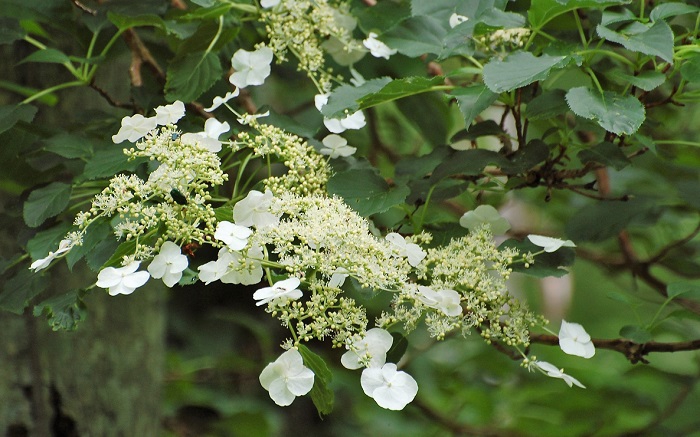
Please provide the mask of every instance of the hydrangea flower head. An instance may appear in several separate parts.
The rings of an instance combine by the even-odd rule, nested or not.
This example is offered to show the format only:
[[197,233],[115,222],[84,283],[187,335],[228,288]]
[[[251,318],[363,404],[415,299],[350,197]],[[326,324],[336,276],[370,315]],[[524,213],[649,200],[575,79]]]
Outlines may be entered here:
[[590,336],[585,330],[582,325],[575,323],[570,323],[562,319],[559,335],[559,343],[561,350],[568,354],[582,357],[587,359],[593,357],[595,354],[595,347],[592,342]]
[[154,279],[162,279],[166,286],[173,287],[181,279],[183,271],[187,268],[188,264],[187,256],[182,254],[179,246],[172,241],[166,241],[161,247],[158,255],[154,257],[147,270]]
[[137,271],[140,265],[139,261],[132,261],[131,263],[121,268],[107,267],[99,272],[96,284],[99,287],[108,289],[110,295],[114,296],[120,294],[131,294],[137,288],[145,284],[150,277],[149,273],[145,271]]
[[386,409],[395,410],[401,410],[416,397],[418,386],[415,379],[405,372],[397,370],[396,364],[391,363],[387,363],[380,367],[371,367],[363,370],[361,378],[361,385],[365,393],[376,401],[379,406]]
[[271,72],[270,64],[273,58],[273,52],[270,48],[263,46],[253,52],[240,49],[234,54],[231,61],[232,66],[235,71],[229,78],[229,82],[239,88],[244,88],[251,85],[262,85]]
[[259,379],[262,386],[268,391],[271,398],[278,406],[288,406],[293,402],[296,396],[302,396],[310,392],[314,383],[314,373],[303,364],[303,359],[300,353],[295,349],[290,349],[282,354],[277,360],[269,364],[265,368],[260,374]]

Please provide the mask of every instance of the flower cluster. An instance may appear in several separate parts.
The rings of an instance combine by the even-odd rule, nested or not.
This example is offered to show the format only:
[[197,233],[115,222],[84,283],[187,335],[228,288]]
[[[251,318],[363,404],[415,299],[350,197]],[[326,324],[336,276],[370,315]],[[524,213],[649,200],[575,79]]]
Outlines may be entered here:
[[531,31],[525,28],[513,28],[509,29],[500,29],[488,34],[475,37],[476,42],[485,50],[495,52],[499,50],[499,48],[519,48],[523,46],[530,35]]

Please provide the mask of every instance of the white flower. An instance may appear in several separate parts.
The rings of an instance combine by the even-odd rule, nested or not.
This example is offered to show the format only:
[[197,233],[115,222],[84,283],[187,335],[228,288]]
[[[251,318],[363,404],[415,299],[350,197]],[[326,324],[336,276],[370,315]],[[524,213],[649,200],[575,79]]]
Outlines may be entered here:
[[154,257],[147,270],[154,279],[162,279],[166,286],[173,287],[181,279],[183,271],[187,268],[188,264],[187,256],[182,254],[179,246],[172,241],[166,241],[161,247],[158,255]]
[[527,236],[530,241],[537,246],[544,248],[544,252],[553,252],[557,250],[562,247],[577,247],[571,240],[562,240],[545,236],[537,235],[532,234]]
[[354,147],[348,145],[347,140],[338,135],[332,134],[325,137],[322,142],[324,146],[320,151],[321,154],[326,155],[333,159],[341,156],[345,157],[353,155],[358,150]]
[[227,92],[223,98],[218,96],[214,97],[212,105],[208,108],[203,109],[208,112],[212,112],[213,111],[223,104],[226,103],[233,98],[238,96],[240,94],[240,90],[237,88],[232,92]]
[[250,85],[262,85],[271,72],[270,64],[273,58],[273,51],[269,48],[264,46],[252,52],[240,49],[233,55],[231,62],[235,71],[229,78],[230,83],[240,88],[244,88]]
[[374,399],[380,407],[392,410],[401,410],[416,397],[418,386],[415,380],[408,374],[402,371],[397,371],[397,364],[389,363],[385,363],[381,368],[377,367],[366,368],[362,373],[361,380],[361,385],[365,393]]
[[128,117],[124,117],[121,122],[121,127],[117,134],[112,136],[112,140],[116,144],[120,143],[126,140],[134,142],[145,136],[147,133],[156,128],[157,124],[156,118],[154,117],[147,118],[140,114],[135,114],[134,116]]
[[156,115],[156,123],[159,125],[163,125],[174,124],[185,115],[185,107],[183,101],[176,101],[169,105],[163,106],[159,106],[155,109]]
[[400,235],[396,233],[390,233],[384,238],[391,243],[394,248],[398,250],[398,256],[407,257],[410,265],[416,267],[426,256],[426,252],[421,249],[417,244],[408,241]]
[[226,221],[222,221],[218,223],[214,236],[217,240],[222,241],[232,250],[241,250],[247,245],[248,239],[253,231],[249,228]]
[[283,304],[290,300],[294,300],[299,298],[303,295],[302,291],[296,288],[300,285],[300,280],[294,276],[285,280],[279,281],[272,286],[259,289],[253,294],[253,298],[258,301],[255,305],[260,306],[268,303],[277,304]]
[[349,271],[346,268],[338,267],[332,275],[328,283],[328,286],[334,288],[340,288],[344,284],[345,280],[349,275]]
[[314,103],[318,111],[321,111],[322,107],[326,105],[328,101],[330,94],[326,93],[327,94],[319,94],[314,96]]
[[272,227],[277,226],[280,218],[270,212],[270,207],[274,199],[272,192],[267,189],[264,194],[255,190],[251,190],[246,197],[235,204],[233,208],[233,214],[234,220],[237,225],[248,227],[253,226],[257,228]]
[[462,23],[468,21],[468,17],[461,15],[456,14],[458,13],[454,13],[450,16],[449,20],[449,24],[451,28],[453,28]]
[[295,349],[290,349],[282,354],[277,360],[269,364],[265,368],[261,373],[259,379],[262,386],[268,391],[271,398],[278,406],[288,406],[293,402],[296,396],[302,396],[308,393],[312,389],[314,382],[314,373],[303,364],[303,359],[300,353]]
[[39,259],[35,261],[30,265],[29,269],[34,270],[34,272],[47,268],[53,260],[57,258],[61,255],[67,253],[75,244],[74,240],[68,239],[63,239],[59,244],[58,249],[54,252],[49,252],[46,258]]
[[586,387],[582,384],[575,378],[571,376],[564,373],[563,369],[559,369],[550,363],[542,361],[536,361],[532,364],[543,371],[546,375],[550,377],[563,379],[571,388],[573,383],[574,384],[582,388]]
[[271,111],[266,111],[265,113],[255,114],[243,114],[241,118],[237,118],[238,123],[239,123],[243,125],[248,125],[253,121],[259,118],[269,116],[270,112]]
[[580,324],[572,323],[562,320],[559,335],[559,343],[560,347],[565,353],[589,359],[595,355],[595,349],[590,336]]
[[263,8],[271,8],[278,5],[279,4],[281,0],[261,0],[260,3]]
[[391,55],[397,53],[397,49],[391,49],[384,43],[376,39],[378,35],[374,32],[370,32],[367,39],[363,40],[363,43],[365,47],[370,50],[371,54],[375,57],[381,57],[387,59],[389,59]]
[[223,247],[219,251],[217,260],[206,263],[198,267],[199,273],[199,279],[207,285],[222,278],[228,271],[230,262],[233,261],[233,257],[227,247]]
[[192,145],[198,143],[203,146],[212,153],[216,153],[220,151],[222,147],[221,142],[218,138],[222,134],[230,130],[230,125],[226,122],[222,123],[214,118],[210,118],[206,120],[203,132],[193,133],[184,133],[181,138],[182,143]]
[[145,271],[137,271],[140,265],[139,261],[134,261],[126,266],[120,268],[108,267],[99,272],[96,286],[109,289],[109,294],[113,296],[120,294],[131,294],[137,288],[145,284],[150,277],[149,273]]
[[483,224],[487,224],[490,226],[491,230],[494,235],[500,235],[505,233],[511,227],[509,223],[505,218],[501,217],[497,210],[493,207],[489,205],[481,205],[473,210],[467,212],[460,218],[459,223],[462,227],[473,230]]
[[366,332],[365,337],[361,340],[354,342],[351,349],[341,356],[341,362],[344,367],[350,369],[357,369],[363,367],[369,359],[367,367],[380,367],[386,363],[386,355],[393,343],[393,338],[389,332],[383,329],[377,328],[372,328]]
[[220,257],[225,259],[228,270],[220,277],[221,283],[227,283],[249,285],[258,284],[261,280],[264,274],[260,260],[264,258],[261,246],[254,246],[249,248],[245,256],[239,252],[233,252],[226,250],[226,255],[220,255]]
[[341,133],[347,130],[353,130],[360,129],[366,125],[366,120],[362,111],[358,111],[342,119],[334,118],[333,119],[327,118],[323,119],[324,124],[329,131],[333,133]]
[[434,290],[429,287],[419,285],[417,287],[419,292],[417,298],[427,306],[442,311],[445,315],[454,317],[462,314],[463,310],[460,303],[461,297],[457,291],[450,289],[445,289],[437,291]]

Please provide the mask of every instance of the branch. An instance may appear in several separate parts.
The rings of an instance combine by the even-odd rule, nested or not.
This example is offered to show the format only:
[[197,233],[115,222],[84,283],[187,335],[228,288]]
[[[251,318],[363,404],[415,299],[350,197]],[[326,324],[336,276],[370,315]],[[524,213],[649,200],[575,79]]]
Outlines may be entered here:
[[141,76],[141,66],[145,63],[149,68],[160,83],[164,84],[166,80],[165,74],[142,41],[134,29],[125,30],[124,35],[125,41],[132,53],[132,59],[130,69],[130,73],[132,85],[137,87],[142,86],[143,82]]
[[115,107],[133,110],[134,111],[136,110],[136,106],[131,103],[124,103],[116,101],[107,91],[97,85],[94,80],[87,85],[96,91],[111,105]]
[[422,414],[432,421],[437,423],[448,430],[453,435],[489,437],[515,437],[523,435],[513,431],[500,430],[484,428],[479,428],[456,422],[450,417],[430,407],[416,398],[411,404],[420,410]]

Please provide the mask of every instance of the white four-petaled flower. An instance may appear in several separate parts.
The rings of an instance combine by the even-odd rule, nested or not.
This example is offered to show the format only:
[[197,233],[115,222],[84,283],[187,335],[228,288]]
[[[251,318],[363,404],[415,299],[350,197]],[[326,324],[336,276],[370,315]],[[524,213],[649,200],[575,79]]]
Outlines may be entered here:
[[302,355],[295,349],[290,349],[282,354],[277,360],[267,365],[258,378],[262,386],[268,391],[271,398],[278,406],[288,406],[293,402],[296,396],[302,396],[308,393],[312,389],[314,382],[314,373],[304,365]]
[[572,385],[576,385],[579,387],[584,388],[586,387],[582,384],[575,378],[563,372],[563,369],[559,369],[555,366],[550,363],[542,361],[535,361],[533,365],[543,371],[546,375],[550,377],[562,379],[566,382],[569,387],[572,387]]
[[268,303],[277,304],[283,304],[290,300],[294,300],[299,298],[303,295],[302,291],[296,288],[300,285],[300,280],[294,276],[285,280],[279,281],[270,287],[265,287],[258,290],[253,294],[253,298],[258,301],[255,305],[260,306]]
[[437,309],[444,313],[445,315],[454,317],[462,314],[463,310],[460,303],[461,301],[461,296],[457,291],[450,289],[444,289],[436,291],[429,287],[418,285],[418,299],[424,304],[429,307]]
[[266,189],[265,194],[255,190],[251,190],[246,197],[235,204],[233,208],[233,212],[234,222],[238,225],[247,227],[254,226],[258,229],[268,227],[273,227],[277,225],[279,221],[279,217],[270,212],[270,208],[274,199],[272,192]]
[[398,256],[407,257],[410,265],[415,267],[428,255],[417,244],[409,242],[403,237],[397,233],[389,233],[385,237],[398,252]]
[[161,245],[159,254],[155,256],[147,269],[153,279],[162,279],[166,286],[173,287],[181,279],[183,271],[187,268],[188,264],[187,256],[182,254],[179,246],[172,241],[167,241]]
[[[341,118],[330,118],[324,117],[323,123],[329,131],[335,134],[341,133],[349,129],[351,130],[360,129],[365,126],[366,120],[363,111],[358,111]],[[330,94],[319,94],[314,97],[314,104],[320,113],[323,107],[327,104]]]
[[99,287],[108,289],[110,295],[114,296],[120,294],[131,294],[137,288],[145,284],[150,277],[148,271],[137,271],[140,265],[139,261],[132,261],[131,263],[121,268],[107,267],[99,272],[96,284]]
[[393,343],[393,338],[389,332],[380,328],[372,328],[366,332],[365,337],[358,341],[354,342],[351,349],[341,356],[341,362],[343,366],[349,369],[358,369],[368,364],[369,367],[380,367],[384,365],[386,361],[386,355]]
[[230,126],[227,121],[222,123],[214,118],[210,118],[206,120],[203,132],[191,133],[186,133],[182,135],[181,140],[184,144],[193,144],[198,143],[203,146],[212,153],[216,153],[220,151],[222,147],[222,143],[219,139],[220,135],[230,130]]
[[562,247],[577,247],[571,240],[563,240],[555,238],[544,236],[531,234],[527,236],[530,241],[537,246],[542,247],[544,251],[549,253],[557,250]]
[[66,253],[69,252],[74,245],[74,241],[69,239],[64,239],[59,243],[59,247],[55,252],[51,252],[44,258],[38,259],[31,264],[29,268],[35,272],[47,268],[53,260]]
[[568,354],[582,357],[587,359],[593,357],[595,354],[595,347],[592,342],[590,336],[585,330],[582,325],[575,323],[570,323],[562,319],[559,335],[559,343],[561,350]]
[[370,53],[375,57],[381,57],[387,59],[389,59],[391,55],[396,54],[398,50],[389,48],[386,44],[376,38],[379,36],[374,32],[370,32],[367,39],[363,40],[363,43],[366,48],[370,50]]
[[183,101],[176,101],[171,104],[163,106],[159,106],[155,108],[156,116],[156,123],[159,125],[163,125],[174,124],[185,115],[185,107]]
[[273,58],[273,52],[270,48],[263,46],[253,52],[240,49],[234,54],[231,61],[232,66],[235,71],[229,78],[230,83],[240,88],[244,88],[250,85],[262,85],[271,72],[270,64]]
[[487,224],[490,226],[491,230],[494,235],[500,235],[505,233],[511,227],[508,221],[500,215],[494,207],[490,205],[481,205],[476,208],[463,214],[459,221],[460,225],[472,231],[483,224]]
[[327,155],[332,159],[340,157],[347,157],[352,155],[356,152],[356,148],[348,145],[347,140],[339,135],[332,134],[325,137],[322,141],[324,147],[320,150],[320,154]]
[[214,236],[217,240],[222,241],[232,250],[236,251],[242,249],[247,245],[248,239],[252,234],[253,231],[247,227],[238,225],[227,221],[222,221],[218,223]]
[[371,367],[363,370],[361,378],[361,385],[365,393],[376,401],[379,406],[386,409],[395,410],[401,410],[416,397],[418,386],[416,382],[410,375],[405,372],[397,370],[396,364],[392,363],[387,363],[380,367]]
[[127,140],[131,142],[135,142],[146,135],[147,133],[156,128],[157,124],[156,117],[151,117],[147,118],[140,114],[136,114],[130,117],[124,117],[121,122],[121,126],[117,134],[112,136],[113,143],[117,144]]

